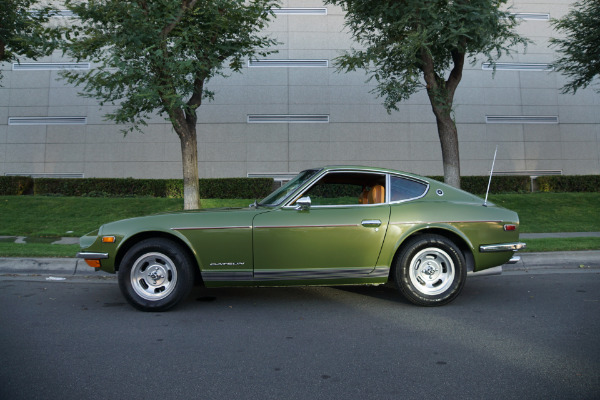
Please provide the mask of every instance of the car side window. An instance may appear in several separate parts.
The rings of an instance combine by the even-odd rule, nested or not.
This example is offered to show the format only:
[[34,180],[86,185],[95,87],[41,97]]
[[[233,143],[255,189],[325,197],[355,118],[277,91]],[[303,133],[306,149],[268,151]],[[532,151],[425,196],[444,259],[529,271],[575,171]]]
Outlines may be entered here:
[[302,196],[310,196],[312,205],[317,206],[375,204],[385,203],[385,175],[366,173],[356,173],[334,172],[326,175],[308,189]]
[[424,183],[400,177],[392,176],[391,179],[391,194],[390,192],[391,197],[390,201],[392,202],[399,201],[403,201],[418,198],[424,195],[427,190],[428,186]]

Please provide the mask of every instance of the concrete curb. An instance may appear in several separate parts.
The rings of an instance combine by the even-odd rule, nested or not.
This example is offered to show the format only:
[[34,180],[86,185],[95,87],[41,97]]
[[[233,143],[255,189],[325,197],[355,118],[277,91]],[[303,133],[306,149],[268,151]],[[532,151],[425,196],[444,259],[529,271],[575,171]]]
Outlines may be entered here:
[[600,250],[592,250],[588,251],[556,252],[526,253],[518,253],[522,260],[517,263],[510,265],[504,265],[505,270],[550,269],[555,269],[559,268],[570,269],[580,268],[582,266],[593,268],[600,268]]
[[[30,275],[34,274],[41,275],[67,275],[79,277],[110,277],[115,275],[93,269],[86,264],[83,260],[74,258],[22,258],[0,257],[0,274]],[[583,267],[588,268],[600,268],[600,250],[593,251],[559,252],[533,253],[518,253],[522,260],[515,264],[507,264],[503,266],[505,271],[522,271],[535,269],[539,270],[546,269],[578,269]]]
[[0,274],[5,274],[28,275],[34,274],[43,275],[68,275],[80,277],[89,276],[97,277],[100,276],[115,276],[103,271],[98,271],[88,266],[82,259],[70,258],[22,258],[0,257]]

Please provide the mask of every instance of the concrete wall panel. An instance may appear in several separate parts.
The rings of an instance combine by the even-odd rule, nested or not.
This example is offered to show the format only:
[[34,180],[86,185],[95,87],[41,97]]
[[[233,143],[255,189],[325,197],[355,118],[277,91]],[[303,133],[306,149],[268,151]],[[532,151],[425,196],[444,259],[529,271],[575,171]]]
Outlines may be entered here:
[[[364,71],[336,73],[333,59],[355,45],[345,27],[342,8],[325,5],[319,0],[284,0],[281,7],[327,7],[327,15],[278,15],[265,32],[282,42],[276,46],[279,52],[268,57],[275,59],[321,59],[329,61],[329,68],[265,68],[244,66],[242,72],[214,78],[205,86],[216,93],[213,102],[206,100],[199,110],[198,137],[200,175],[204,177],[244,176],[250,172],[293,172],[323,164],[344,163],[389,167],[429,175],[442,175],[441,151],[434,117],[426,91],[420,91],[398,105],[399,110],[388,114],[382,104],[384,100],[371,93],[377,82],[368,82]],[[120,130],[128,128],[106,120],[105,113],[117,110],[114,106],[98,107],[96,100],[79,97],[76,89],[59,78],[59,71],[12,71],[9,63],[1,65],[4,75],[0,92],[0,174],[11,172],[82,172],[87,176],[181,178],[181,157],[179,139],[164,116],[151,114],[143,134],[133,132],[124,137]],[[485,59],[479,55],[473,65],[467,64],[455,98],[455,118],[458,124],[463,174],[482,174],[488,171],[495,146],[498,145],[497,169],[508,171],[531,169],[558,169],[571,174],[600,173],[600,98],[593,88],[578,91],[576,95],[559,93],[568,79],[555,72],[497,70],[495,74],[481,68]],[[549,47],[548,39],[555,34],[549,22],[524,20],[517,30],[534,41],[525,52],[520,47],[513,56],[503,57],[500,62],[552,63],[556,59],[555,49]],[[329,123],[293,124],[248,124],[248,114],[304,114],[329,115]],[[518,12],[548,12],[553,19],[565,15],[573,0],[511,0],[510,5]],[[8,126],[8,118],[23,116],[87,116],[86,125]],[[559,124],[486,124],[486,116],[559,116]],[[50,62],[70,61],[57,52],[39,61]]]

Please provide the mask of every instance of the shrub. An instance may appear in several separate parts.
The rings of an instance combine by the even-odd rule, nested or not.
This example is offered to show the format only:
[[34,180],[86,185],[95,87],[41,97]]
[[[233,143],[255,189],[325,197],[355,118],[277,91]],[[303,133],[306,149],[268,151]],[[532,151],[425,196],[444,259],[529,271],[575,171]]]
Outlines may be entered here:
[[[529,192],[531,183],[529,176],[509,176],[501,175],[499,176],[493,176],[490,187],[490,193],[512,193]],[[461,176],[461,189],[471,193],[478,194],[486,193],[489,180],[489,176]],[[439,176],[433,176],[429,178],[443,182],[443,177]]]
[[27,176],[0,176],[0,195],[19,195],[30,194],[33,188],[34,182],[32,178]]
[[600,175],[573,175],[569,176],[561,175],[555,176],[542,176],[537,178],[538,190],[541,192],[596,192],[600,191]]
[[122,179],[118,178],[65,178],[61,179],[55,178],[36,178],[34,186],[34,194],[38,195],[59,194],[66,196],[97,196],[98,193],[103,193],[107,196],[114,197],[141,196],[160,197],[164,197],[164,192],[165,180],[141,179],[126,178]]
[[200,180],[200,198],[219,198],[242,199],[259,199],[267,196],[273,189],[273,178],[210,178]]
[[[183,198],[183,182],[179,179],[149,179],[115,178],[39,178],[34,180],[34,195],[51,195],[101,197],[130,197],[135,196],[179,198]],[[200,198],[263,198],[272,191],[273,179],[269,178],[222,178],[218,179],[200,179]]]

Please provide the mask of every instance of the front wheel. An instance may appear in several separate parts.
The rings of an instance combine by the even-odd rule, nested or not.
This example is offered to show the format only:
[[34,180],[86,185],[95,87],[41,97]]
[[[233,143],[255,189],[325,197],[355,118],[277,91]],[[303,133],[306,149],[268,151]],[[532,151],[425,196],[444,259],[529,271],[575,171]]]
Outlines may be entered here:
[[428,234],[414,237],[408,241],[395,261],[394,276],[397,287],[407,299],[416,304],[426,306],[437,306],[447,304],[456,298],[464,286],[466,275],[466,264],[464,256],[458,247],[451,241],[443,236]]
[[159,238],[142,240],[128,250],[120,265],[118,276],[120,289],[127,301],[136,308],[145,311],[163,311],[172,307],[187,296],[190,292],[194,283],[193,263],[184,248],[171,240]]

